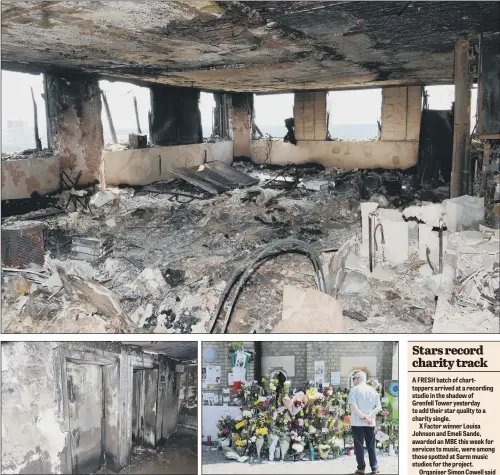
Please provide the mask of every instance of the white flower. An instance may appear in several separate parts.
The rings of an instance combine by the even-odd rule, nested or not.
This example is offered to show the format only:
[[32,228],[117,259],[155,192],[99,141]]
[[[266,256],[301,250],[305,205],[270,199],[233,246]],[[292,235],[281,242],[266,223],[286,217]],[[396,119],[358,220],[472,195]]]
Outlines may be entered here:
[[292,449],[299,453],[303,452],[304,448],[302,445],[297,443],[292,445]]
[[291,381],[288,380],[284,382],[284,386],[289,386],[287,387],[291,386]]
[[338,438],[334,437],[332,437],[329,441],[331,446],[336,446],[340,448],[343,448],[343,439]]
[[244,418],[251,418],[253,414],[253,412],[249,410],[244,410],[243,413],[242,412]]
[[269,386],[271,390],[274,390],[272,391],[276,390],[276,386],[275,385],[271,383]]
[[254,436],[250,438],[251,442],[254,442],[258,439],[256,438],[258,437]]
[[316,433],[317,431],[315,427],[311,425],[309,428],[309,433],[312,434]]

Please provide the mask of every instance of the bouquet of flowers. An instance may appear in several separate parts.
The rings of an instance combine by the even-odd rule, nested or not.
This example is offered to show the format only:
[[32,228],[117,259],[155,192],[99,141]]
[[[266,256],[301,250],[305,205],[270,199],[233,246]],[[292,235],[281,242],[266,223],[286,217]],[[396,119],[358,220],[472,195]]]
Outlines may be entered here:
[[240,388],[236,394],[237,397],[241,399],[248,408],[256,406],[260,396],[264,394],[263,388],[257,384],[257,380],[252,382],[245,382]]
[[239,439],[235,441],[235,449],[238,454],[238,455],[243,456],[245,453],[247,449],[248,443],[248,441],[243,439]]
[[230,438],[231,434],[235,428],[236,420],[229,415],[226,415],[221,418],[217,424],[218,432],[218,438]]

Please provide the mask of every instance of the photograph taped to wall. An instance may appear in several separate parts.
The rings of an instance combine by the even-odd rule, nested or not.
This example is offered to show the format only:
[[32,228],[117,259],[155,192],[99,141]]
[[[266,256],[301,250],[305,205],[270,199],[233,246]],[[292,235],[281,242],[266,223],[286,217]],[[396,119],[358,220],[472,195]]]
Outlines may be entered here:
[[205,367],[205,382],[208,388],[212,388],[216,387],[220,385],[221,377],[221,367],[219,366],[210,366],[212,365]]
[[340,386],[341,376],[341,372],[339,371],[333,371],[335,372],[331,372],[331,377],[330,382],[331,386],[335,387]]
[[314,383],[316,388],[322,387],[325,386],[325,370],[324,361],[315,361],[314,364],[314,368],[315,372],[314,377]]
[[[229,376],[228,370],[234,362],[236,347],[242,346],[244,351],[255,355],[247,367],[247,382],[239,383],[229,379],[220,380],[225,399],[217,404],[206,402],[205,394],[210,394],[210,389],[203,389],[202,424],[202,473],[261,474],[317,473],[342,474],[354,472],[357,468],[380,469],[380,473],[398,474],[399,433],[397,397],[388,398],[387,391],[398,392],[399,366],[398,342],[308,341],[247,341],[228,344],[220,341],[202,342],[202,346],[216,347],[222,374]],[[365,436],[371,441],[368,448],[371,457],[362,458],[363,446]],[[330,381],[325,381],[325,375],[330,375]]]
[[198,382],[198,342],[5,342],[1,344],[2,364],[2,473],[27,473],[37,475],[64,473],[69,474],[102,474],[125,473],[129,474],[162,473],[197,474]]

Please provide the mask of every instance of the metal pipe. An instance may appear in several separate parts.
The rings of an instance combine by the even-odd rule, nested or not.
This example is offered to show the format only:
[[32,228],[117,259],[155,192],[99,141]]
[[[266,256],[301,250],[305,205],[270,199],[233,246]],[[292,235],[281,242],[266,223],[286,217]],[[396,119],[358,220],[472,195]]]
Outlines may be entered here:
[[380,222],[376,225],[373,235],[374,233],[374,237],[375,251],[378,251],[378,247],[376,237],[376,233],[378,228],[380,227],[381,231],[381,244],[384,245],[385,245],[385,238],[384,233],[383,226],[381,222]]

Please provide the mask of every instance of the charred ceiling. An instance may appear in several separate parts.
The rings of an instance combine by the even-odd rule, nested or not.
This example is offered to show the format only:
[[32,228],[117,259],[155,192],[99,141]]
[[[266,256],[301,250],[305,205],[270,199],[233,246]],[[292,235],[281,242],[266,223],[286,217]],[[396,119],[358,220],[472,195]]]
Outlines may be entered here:
[[98,1],[21,1],[3,0],[2,5],[2,68],[30,72],[52,71],[72,69],[135,82],[152,82],[214,90],[265,92],[307,89],[331,89],[406,84],[444,84],[453,82],[453,59],[454,43],[457,38],[467,36],[473,48],[481,31],[486,44],[500,47],[499,2],[230,2]]

